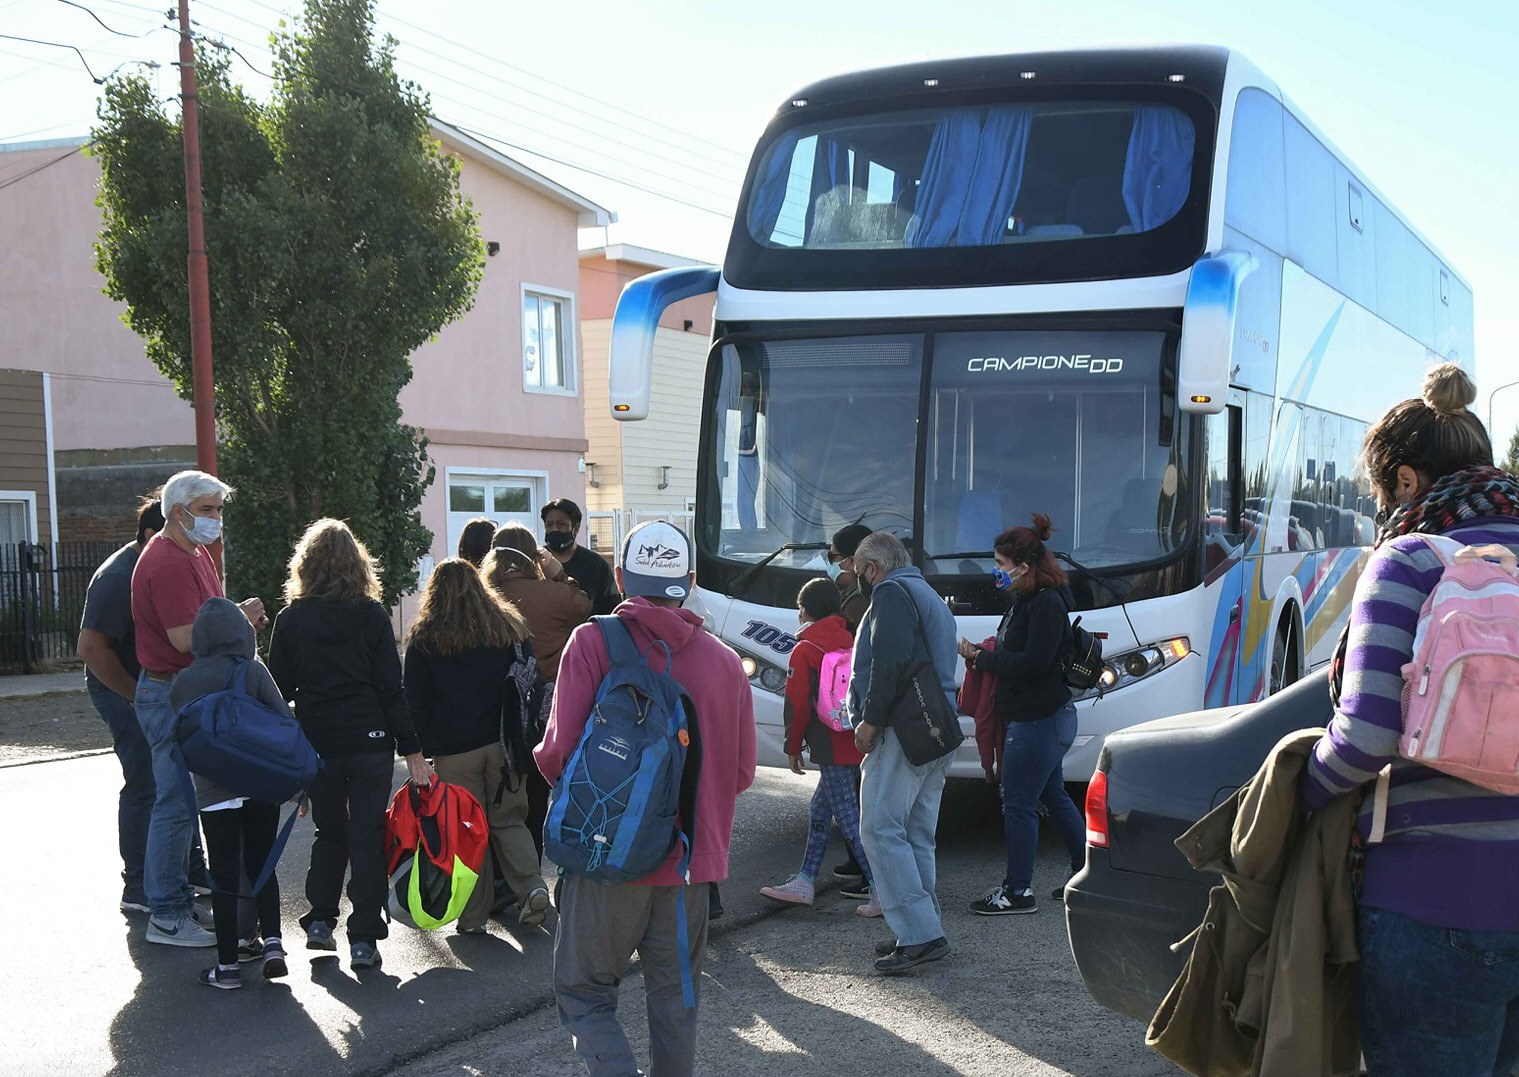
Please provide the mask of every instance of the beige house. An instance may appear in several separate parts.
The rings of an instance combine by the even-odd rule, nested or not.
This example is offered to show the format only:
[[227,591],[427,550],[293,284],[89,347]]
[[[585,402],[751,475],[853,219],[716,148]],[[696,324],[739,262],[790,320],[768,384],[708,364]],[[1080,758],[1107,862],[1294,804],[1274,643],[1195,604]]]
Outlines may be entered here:
[[599,551],[612,554],[620,529],[659,515],[688,527],[696,490],[696,470],[706,361],[712,326],[712,296],[697,297],[674,304],[663,313],[655,340],[649,418],[635,423],[612,419],[608,399],[608,367],[612,322],[618,297],[627,283],[654,270],[705,264],[697,261],[622,243],[580,251],[581,328],[585,362],[586,496],[592,542]]
[[51,446],[52,428],[49,378],[36,371],[0,369],[0,550],[13,551],[18,543],[56,542],[56,518]]
[[[136,497],[195,460],[193,410],[147,360],[142,342],[121,322],[122,307],[104,295],[93,249],[102,221],[96,202],[99,167],[77,139],[0,146],[0,209],[7,225],[0,249],[0,367],[38,372],[0,375],[5,440],[0,440],[0,527],[34,529],[41,539],[121,539],[132,534]],[[437,123],[433,134],[462,162],[461,187],[473,204],[489,254],[473,309],[412,354],[415,376],[400,394],[404,421],[424,429],[437,474],[421,505],[423,522],[434,533],[433,559],[452,553],[465,520],[482,515],[538,525],[538,509],[554,497],[586,498],[582,460],[586,453],[583,348],[577,328],[580,314],[578,228],[609,225],[615,215],[462,132]],[[56,475],[56,497],[44,475],[49,460]]]

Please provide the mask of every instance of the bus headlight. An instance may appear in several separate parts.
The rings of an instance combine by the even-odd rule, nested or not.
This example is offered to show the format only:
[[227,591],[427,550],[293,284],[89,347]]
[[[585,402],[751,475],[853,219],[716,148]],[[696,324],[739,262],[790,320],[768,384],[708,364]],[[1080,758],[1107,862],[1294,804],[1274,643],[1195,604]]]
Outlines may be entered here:
[[784,692],[788,677],[788,670],[752,655],[740,651],[740,663],[746,676],[753,686],[775,694],[780,694]]
[[1097,687],[1076,698],[1091,698],[1139,681],[1175,664],[1190,653],[1189,639],[1174,638],[1105,657],[1104,664]]

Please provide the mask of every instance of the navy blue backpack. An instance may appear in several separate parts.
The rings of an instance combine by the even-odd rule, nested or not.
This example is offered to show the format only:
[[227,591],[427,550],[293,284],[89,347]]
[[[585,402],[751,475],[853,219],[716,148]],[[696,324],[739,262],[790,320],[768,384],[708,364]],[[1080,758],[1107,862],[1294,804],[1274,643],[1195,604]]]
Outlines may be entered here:
[[247,695],[246,681],[251,662],[239,661],[225,689],[196,697],[179,711],[176,733],[188,769],[215,782],[233,794],[280,805],[308,786],[320,767],[320,760],[296,720]]
[[[565,871],[604,882],[630,882],[652,873],[662,865],[678,841],[684,847],[678,869],[687,879],[696,831],[696,790],[702,757],[694,705],[683,687],[670,674],[670,651],[663,642],[665,669],[652,668],[638,649],[626,625],[614,615],[593,618],[606,643],[610,664],[579,742],[551,793],[544,835],[546,856]],[[679,905],[678,927],[682,954],[686,954],[686,925],[683,900]],[[684,957],[682,973],[688,1007],[695,1004]]]

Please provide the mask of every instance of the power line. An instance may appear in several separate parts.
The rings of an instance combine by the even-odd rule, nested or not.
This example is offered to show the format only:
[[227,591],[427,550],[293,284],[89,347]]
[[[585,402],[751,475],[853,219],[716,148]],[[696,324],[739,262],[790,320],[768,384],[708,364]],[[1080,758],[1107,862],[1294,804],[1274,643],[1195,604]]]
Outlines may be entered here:
[[[532,88],[458,61],[453,58],[402,40],[399,45],[407,52],[413,51],[438,59],[451,66],[480,76],[544,101],[555,108],[588,117],[598,122],[605,122],[603,116]],[[528,107],[521,101],[482,91],[474,83],[465,81],[401,56],[402,62],[419,72],[475,92],[485,99],[500,103],[511,109],[527,111]],[[593,129],[558,116],[550,116],[555,123],[566,128],[583,132],[597,139],[628,148],[635,152],[654,156],[653,152],[638,144],[617,138],[601,130]],[[706,165],[721,169],[726,166],[714,161],[706,153],[658,136],[638,132],[648,140],[694,158]],[[721,173],[700,165],[682,164],[683,168],[721,183],[736,186],[742,180],[742,172],[736,167],[732,173]],[[201,1],[199,8],[219,13],[255,27],[261,26],[259,22]],[[466,102],[429,91],[430,96],[469,108],[477,107]],[[538,134],[550,134],[518,120],[522,126]],[[663,178],[675,179],[654,169],[646,169]],[[603,152],[590,147],[576,145],[590,152]],[[722,196],[723,192],[706,189],[706,193]],[[630,162],[618,161],[633,167],[648,168]]]
[[151,27],[147,30],[137,34],[129,33],[117,30],[107,24],[90,8],[73,0],[56,0],[58,2],[85,12],[91,16],[97,23],[113,35],[137,39],[145,37],[167,27],[160,25]]
[[[492,136],[494,141],[552,162],[570,167],[587,174],[593,175],[717,215],[727,217],[729,213],[696,204],[662,190],[638,183],[624,176],[617,176],[522,145]],[[610,154],[593,146],[561,138],[563,144],[598,156],[609,162],[664,180],[685,186],[716,198],[728,198],[730,192],[690,183],[684,177],[668,174],[643,164]],[[460,100],[446,95],[428,92],[430,98],[456,105],[470,112],[486,114],[477,104]],[[205,32],[247,45],[251,48],[256,47],[245,39],[224,32],[203,23],[198,23]],[[558,138],[556,133],[516,120],[517,126],[550,139]],[[279,81],[278,77],[259,70],[239,50],[227,45],[249,68],[264,77]],[[302,72],[319,82],[335,85],[316,72]],[[481,95],[488,100],[500,100],[490,95]],[[348,92],[358,92],[349,87],[340,87]],[[594,136],[597,132],[586,132]]]
[[81,152],[87,146],[94,143],[83,143],[62,154],[13,177],[0,182],[0,192],[5,189],[58,164]]
[[612,182],[673,202],[726,219],[731,218],[731,213],[695,203],[677,196],[636,183],[621,177],[610,175],[509,141],[503,138],[457,124],[439,120],[448,126],[479,139],[534,156]]
[[[436,40],[494,64],[574,95],[602,108],[611,110],[730,155],[740,161],[747,161],[748,154],[646,116],[563,83],[557,82],[527,68],[503,60],[394,15],[382,11],[377,13],[379,17],[424,34]],[[514,86],[553,102],[552,97],[467,66],[460,64],[468,69]],[[256,6],[285,18],[286,12],[261,0],[246,0]],[[449,62],[456,61],[416,45],[409,47]],[[586,110],[564,102],[554,102],[575,111],[586,112]]]
[[104,78],[96,76],[90,67],[84,53],[75,46],[68,44],[6,34],[0,34],[0,38],[68,50],[75,53],[94,83],[98,85],[103,84]]

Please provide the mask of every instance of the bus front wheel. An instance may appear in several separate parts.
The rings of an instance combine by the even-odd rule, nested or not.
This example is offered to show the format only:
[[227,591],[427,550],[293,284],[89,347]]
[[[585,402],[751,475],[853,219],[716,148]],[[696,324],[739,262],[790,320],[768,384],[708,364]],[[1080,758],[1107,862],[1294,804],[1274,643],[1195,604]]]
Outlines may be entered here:
[[1268,695],[1274,695],[1284,688],[1296,682],[1299,677],[1299,664],[1294,633],[1290,619],[1284,619],[1277,632],[1273,649],[1268,689]]

